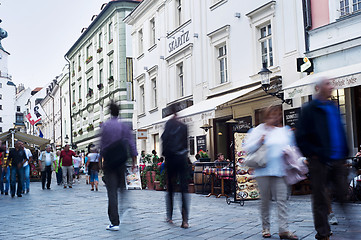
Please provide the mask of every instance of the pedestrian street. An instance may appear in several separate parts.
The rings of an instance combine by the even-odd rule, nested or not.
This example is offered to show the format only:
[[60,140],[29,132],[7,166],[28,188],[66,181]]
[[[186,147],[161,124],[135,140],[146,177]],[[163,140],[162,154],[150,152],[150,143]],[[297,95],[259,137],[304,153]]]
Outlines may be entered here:
[[[260,200],[246,201],[243,207],[234,203],[227,205],[224,197],[218,199],[213,196],[209,198],[199,194],[190,194],[191,200],[189,229],[180,229],[181,219],[179,202],[176,202],[173,225],[165,223],[165,191],[133,190],[128,190],[128,197],[131,203],[129,209],[122,218],[121,228],[120,232],[112,232],[105,229],[109,222],[107,212],[107,201],[106,188],[102,182],[98,192],[90,190],[90,185],[85,185],[85,179],[81,178],[80,183],[74,184],[72,189],[65,189],[61,186],[54,184],[54,178],[50,190],[41,190],[41,182],[31,182],[30,194],[24,194],[22,198],[0,195],[0,209],[2,216],[0,239],[8,240],[13,239],[193,239],[262,239],[259,211]],[[300,239],[314,239],[315,232],[313,226],[310,196],[291,196],[289,203],[289,214],[290,230],[295,231]],[[332,226],[333,235],[330,239],[361,239],[361,229],[351,229],[350,224],[341,216],[338,208],[334,205],[334,209],[340,225]],[[350,204],[349,208],[351,221],[357,226],[361,226],[361,204]],[[271,211],[271,227],[272,239],[279,239],[275,204]],[[360,238],[350,238],[352,230]]]

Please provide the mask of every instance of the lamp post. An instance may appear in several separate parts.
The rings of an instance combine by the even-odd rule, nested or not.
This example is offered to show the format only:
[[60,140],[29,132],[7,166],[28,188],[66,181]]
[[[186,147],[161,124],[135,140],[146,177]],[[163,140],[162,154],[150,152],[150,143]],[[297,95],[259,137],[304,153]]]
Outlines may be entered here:
[[263,65],[262,69],[258,73],[261,77],[261,86],[265,93],[274,97],[276,97],[282,100],[282,103],[285,103],[289,105],[292,105],[292,99],[284,99],[284,94],[282,90],[276,89],[276,92],[269,92],[269,91],[271,87],[270,79],[270,75],[272,72],[266,67],[266,63],[263,63]]
[[205,124],[204,124],[199,128],[202,128],[204,131],[209,132],[207,131],[213,127],[207,123]]

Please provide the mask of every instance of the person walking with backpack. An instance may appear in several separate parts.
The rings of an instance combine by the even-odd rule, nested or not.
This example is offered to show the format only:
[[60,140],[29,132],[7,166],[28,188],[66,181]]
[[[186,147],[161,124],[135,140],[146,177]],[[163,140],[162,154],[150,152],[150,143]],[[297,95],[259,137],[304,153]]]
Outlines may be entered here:
[[189,210],[188,205],[188,184],[187,180],[188,172],[187,156],[188,152],[188,130],[187,126],[179,121],[177,117],[175,105],[171,105],[171,109],[173,116],[170,120],[168,120],[165,126],[165,129],[161,137],[162,141],[163,151],[163,156],[165,156],[165,166],[167,173],[168,184],[167,189],[168,191],[166,199],[167,217],[166,221],[169,223],[173,223],[172,217],[173,213],[173,201],[174,189],[178,179],[179,180],[181,189],[182,197],[182,221],[181,228],[189,228],[188,220],[189,216],[188,215]]
[[135,138],[132,134],[131,128],[119,119],[119,109],[118,105],[111,101],[109,108],[112,117],[104,123],[101,128],[101,154],[104,160],[103,163],[104,176],[108,197],[108,214],[110,222],[106,229],[112,231],[118,231],[119,229],[120,222],[118,210],[118,188],[121,192],[120,199],[121,197],[120,212],[124,212],[126,207],[124,203],[126,200],[124,189],[125,189],[125,170],[126,166],[125,164],[128,158],[128,151],[132,159],[133,169],[135,168],[136,158],[138,154],[136,149]]

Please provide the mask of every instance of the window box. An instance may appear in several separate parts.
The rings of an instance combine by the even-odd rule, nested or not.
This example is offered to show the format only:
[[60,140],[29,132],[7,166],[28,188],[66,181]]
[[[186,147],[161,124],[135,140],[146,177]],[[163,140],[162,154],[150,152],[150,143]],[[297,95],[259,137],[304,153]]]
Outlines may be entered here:
[[93,89],[91,88],[90,87],[86,96],[87,98],[92,97],[93,93]]
[[91,56],[86,59],[86,64],[90,63],[92,61],[93,57]]
[[87,128],[88,133],[89,132],[94,130],[94,125],[93,124],[89,124]]
[[78,66],[78,72],[82,71],[81,70],[81,66]]
[[82,99],[80,98],[78,101],[78,103],[81,103]]
[[83,130],[81,128],[78,132],[79,135],[82,135],[83,134]]
[[100,47],[97,49],[97,53],[101,53],[103,49],[104,48]]
[[74,137],[78,137],[76,136],[78,135],[76,131],[74,131],[73,134]]
[[113,75],[112,77],[111,75],[108,79],[108,83],[113,83],[114,81]]
[[114,41],[113,40],[114,39],[109,40],[108,44],[110,44]]
[[75,75],[75,71],[73,69],[72,73],[72,77],[76,76]]
[[72,107],[75,107],[76,105],[76,103],[74,101],[72,104]]
[[101,83],[97,85],[98,90],[102,90],[104,87],[105,86]]

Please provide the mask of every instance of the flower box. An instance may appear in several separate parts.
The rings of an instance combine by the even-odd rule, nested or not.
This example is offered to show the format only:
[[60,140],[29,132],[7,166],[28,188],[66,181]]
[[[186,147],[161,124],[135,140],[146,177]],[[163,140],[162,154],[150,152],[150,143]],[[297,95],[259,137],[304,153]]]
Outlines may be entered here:
[[114,82],[114,80],[113,76],[110,76],[108,79],[109,84],[110,83]]
[[78,132],[79,135],[82,135],[83,134],[83,130],[81,128]]
[[93,124],[89,124],[87,128],[87,130],[88,132],[94,130],[94,128]]
[[75,130],[73,133],[74,138],[75,137],[77,137],[77,132]]
[[72,77],[76,76],[75,75],[75,71],[72,72]]
[[90,87],[86,96],[87,97],[92,97],[93,93],[93,91]]
[[93,57],[91,56],[86,59],[86,64],[87,64],[92,61]]
[[114,41],[113,40],[114,39],[109,40],[108,44],[110,44]]
[[104,48],[100,47],[97,49],[97,53],[101,53],[103,49]]
[[78,66],[78,72],[82,71],[81,70],[81,66]]
[[98,90],[100,90],[104,88],[104,85],[101,83],[97,85]]
[[72,104],[72,107],[75,107],[76,105],[76,103],[74,101]]

